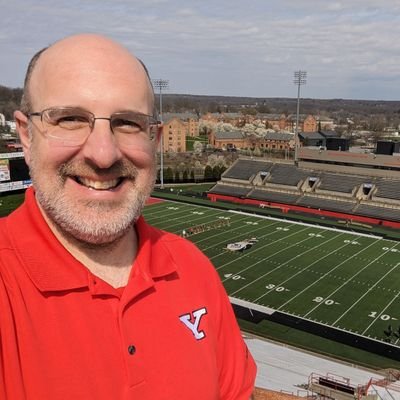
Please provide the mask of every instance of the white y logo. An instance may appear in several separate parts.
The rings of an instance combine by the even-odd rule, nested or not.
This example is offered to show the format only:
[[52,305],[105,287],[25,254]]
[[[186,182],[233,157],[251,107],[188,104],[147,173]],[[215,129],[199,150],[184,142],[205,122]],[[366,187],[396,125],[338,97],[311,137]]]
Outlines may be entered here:
[[204,306],[203,308],[196,310],[191,313],[185,314],[179,317],[180,320],[190,329],[197,340],[204,339],[205,335],[204,331],[200,330],[199,329],[200,322],[203,315],[207,314],[207,310]]

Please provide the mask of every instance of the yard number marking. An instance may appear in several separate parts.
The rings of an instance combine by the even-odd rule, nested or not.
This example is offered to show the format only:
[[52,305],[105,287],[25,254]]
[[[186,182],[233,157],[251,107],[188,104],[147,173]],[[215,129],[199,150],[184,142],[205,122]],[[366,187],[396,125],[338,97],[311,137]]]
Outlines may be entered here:
[[[397,318],[391,317],[392,316],[385,314],[383,314],[379,316],[380,319],[384,321],[393,320],[397,320]],[[368,316],[372,318],[378,318],[378,313],[376,311],[372,311]]]
[[282,286],[277,286],[273,284],[269,284],[265,286],[267,288],[265,289],[273,290],[277,292],[285,292],[290,291],[290,290]]
[[313,300],[313,302],[321,303],[329,306],[332,305],[336,305],[341,304],[331,299],[325,299],[322,297],[315,297]]
[[385,247],[383,247],[382,250],[387,251],[389,251],[395,253],[400,253],[400,249]]
[[225,278],[229,279],[229,278],[233,280],[245,280],[245,278],[239,275],[235,275],[230,273],[224,275]]
[[345,243],[353,245],[359,245],[361,244],[357,241],[353,240],[346,240],[348,239],[344,240],[344,244]]

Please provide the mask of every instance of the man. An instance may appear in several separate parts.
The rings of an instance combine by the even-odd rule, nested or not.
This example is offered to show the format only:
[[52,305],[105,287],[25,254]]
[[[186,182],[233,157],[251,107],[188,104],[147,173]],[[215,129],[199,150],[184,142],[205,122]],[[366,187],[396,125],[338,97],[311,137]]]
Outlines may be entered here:
[[139,214],[152,189],[155,175],[155,155],[161,129],[156,123],[152,87],[143,64],[124,48],[107,38],[85,34],[63,39],[37,54],[28,67],[21,110],[15,112],[15,119],[34,187],[28,190],[24,204],[0,223],[0,399],[138,399],[142,400],[181,399],[250,399],[255,377],[255,364],[242,339],[227,297],[214,269],[209,262],[190,242],[148,226]]

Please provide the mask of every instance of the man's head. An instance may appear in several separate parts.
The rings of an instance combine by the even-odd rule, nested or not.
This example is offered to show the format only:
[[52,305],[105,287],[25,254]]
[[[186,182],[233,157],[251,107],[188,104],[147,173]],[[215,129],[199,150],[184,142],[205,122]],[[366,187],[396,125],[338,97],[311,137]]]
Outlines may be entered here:
[[153,115],[154,98],[150,80],[143,64],[120,45],[102,36],[85,34],[68,37],[43,50],[34,57],[28,68],[21,110],[14,113],[28,166],[29,165],[38,203],[49,223],[64,233],[86,243],[101,244],[113,242],[124,234],[138,217],[154,183],[155,171],[155,152],[159,134],[159,129],[154,139],[150,137],[149,124],[153,120],[145,115]]

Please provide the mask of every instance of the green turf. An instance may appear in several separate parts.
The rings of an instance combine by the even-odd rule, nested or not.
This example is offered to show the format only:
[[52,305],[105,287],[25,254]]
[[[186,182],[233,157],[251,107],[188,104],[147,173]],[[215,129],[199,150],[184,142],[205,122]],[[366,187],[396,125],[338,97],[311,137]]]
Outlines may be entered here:
[[[400,345],[399,333],[400,327],[400,292],[397,285],[400,280],[400,242],[387,240],[377,237],[273,219],[268,219],[253,215],[179,203],[162,202],[145,208],[145,216],[150,223],[166,230],[179,234],[193,226],[213,224],[224,219],[230,222],[229,226],[208,230],[189,237],[209,257],[217,269],[230,296],[322,324],[386,343],[390,341],[397,349]],[[226,249],[227,244],[241,241],[255,237],[257,242],[250,248],[241,252],[233,252]]]

